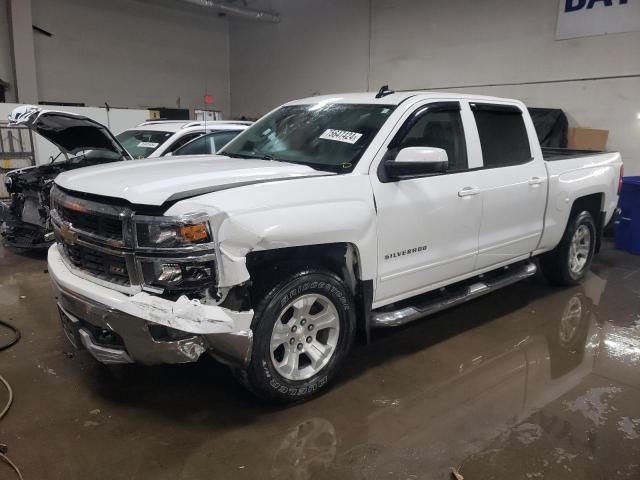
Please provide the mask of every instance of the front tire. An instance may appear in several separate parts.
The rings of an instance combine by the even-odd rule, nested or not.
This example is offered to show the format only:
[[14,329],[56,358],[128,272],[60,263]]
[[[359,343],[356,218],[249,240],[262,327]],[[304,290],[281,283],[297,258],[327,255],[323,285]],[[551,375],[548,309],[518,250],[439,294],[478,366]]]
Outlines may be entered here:
[[559,285],[575,285],[583,279],[590,267],[595,250],[597,230],[591,212],[584,211],[571,217],[561,241],[555,249],[543,255],[540,260],[543,273],[550,282]]
[[251,359],[247,368],[235,371],[236,375],[249,390],[264,400],[281,403],[296,402],[306,400],[321,393],[339,369],[353,342],[355,331],[354,304],[352,294],[341,279],[334,274],[320,270],[309,269],[292,274],[272,288],[268,289],[255,308],[255,313],[252,325],[254,341]]

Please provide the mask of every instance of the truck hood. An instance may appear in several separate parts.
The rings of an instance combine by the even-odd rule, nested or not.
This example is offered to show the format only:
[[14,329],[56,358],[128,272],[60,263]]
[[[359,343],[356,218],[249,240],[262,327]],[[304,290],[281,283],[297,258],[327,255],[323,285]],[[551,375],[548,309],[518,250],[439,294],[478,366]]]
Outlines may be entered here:
[[24,126],[36,132],[58,147],[64,154],[75,154],[81,151],[92,150],[106,150],[119,155],[126,160],[132,158],[107,127],[87,117],[67,112],[48,110],[44,110],[39,107],[30,105],[24,105],[14,109],[9,115],[9,124],[13,126]]
[[223,155],[190,157],[186,156],[115,163],[110,165],[100,165],[66,172],[56,177],[56,184],[65,189],[91,194],[124,199],[133,204],[159,206],[163,204],[221,190],[272,181],[319,176],[333,175],[333,173],[318,171],[306,166],[289,163],[264,160],[231,158]]

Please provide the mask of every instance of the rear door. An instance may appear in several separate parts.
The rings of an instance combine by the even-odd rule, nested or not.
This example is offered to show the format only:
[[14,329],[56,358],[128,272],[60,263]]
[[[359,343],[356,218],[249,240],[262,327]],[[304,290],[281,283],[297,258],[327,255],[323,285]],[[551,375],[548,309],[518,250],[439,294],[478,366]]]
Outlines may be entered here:
[[518,105],[471,102],[470,107],[474,117],[482,153],[483,168],[475,172],[474,183],[479,188],[483,203],[483,210],[479,238],[479,249],[475,269],[481,269],[525,257],[536,248],[543,230],[543,221],[547,195],[547,175],[543,159],[533,149],[529,139],[536,138],[534,126]]
[[[370,175],[378,214],[378,280],[375,297],[376,302],[386,304],[430,290],[451,279],[473,271],[477,250],[482,207],[481,198],[474,189],[475,173],[472,168],[480,166],[479,152],[477,148],[469,148],[466,135],[467,125],[473,123],[470,113],[462,111],[459,101],[440,101],[418,104],[406,113],[387,146],[381,151]],[[443,148],[447,153],[450,167],[445,174],[391,181],[385,181],[378,166],[385,160],[393,160],[402,148],[419,146]]]

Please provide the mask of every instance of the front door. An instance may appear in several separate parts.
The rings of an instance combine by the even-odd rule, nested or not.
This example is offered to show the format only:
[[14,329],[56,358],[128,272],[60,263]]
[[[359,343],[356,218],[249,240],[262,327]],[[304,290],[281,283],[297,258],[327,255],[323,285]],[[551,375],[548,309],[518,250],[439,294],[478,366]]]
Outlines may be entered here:
[[482,211],[481,199],[474,189],[476,172],[469,171],[477,160],[469,157],[464,125],[473,119],[467,118],[463,121],[459,102],[438,102],[423,104],[409,112],[384,154],[384,160],[394,159],[401,148],[421,146],[442,148],[447,152],[449,164],[447,173],[438,175],[394,181],[387,181],[375,170],[370,175],[378,213],[378,277],[374,305],[383,305],[427,291],[473,270],[478,248],[478,236]]

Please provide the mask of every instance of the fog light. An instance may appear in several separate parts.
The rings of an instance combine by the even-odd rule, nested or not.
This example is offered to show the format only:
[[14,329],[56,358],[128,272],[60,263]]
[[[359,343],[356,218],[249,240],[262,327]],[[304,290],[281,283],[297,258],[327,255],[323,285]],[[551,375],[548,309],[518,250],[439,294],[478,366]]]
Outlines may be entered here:
[[160,269],[159,275],[157,276],[157,280],[164,283],[178,283],[182,281],[182,270],[179,264],[161,264]]
[[145,285],[162,288],[173,292],[199,290],[208,288],[214,285],[216,275],[215,262],[211,261],[193,262],[189,261],[184,263],[179,260],[148,260],[144,259],[140,263]]
[[212,268],[200,265],[188,265],[184,267],[185,273],[185,278],[186,278],[192,281],[198,281],[207,279],[211,278]]

